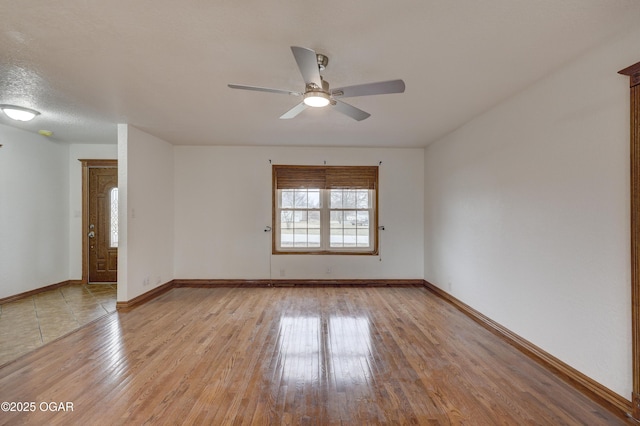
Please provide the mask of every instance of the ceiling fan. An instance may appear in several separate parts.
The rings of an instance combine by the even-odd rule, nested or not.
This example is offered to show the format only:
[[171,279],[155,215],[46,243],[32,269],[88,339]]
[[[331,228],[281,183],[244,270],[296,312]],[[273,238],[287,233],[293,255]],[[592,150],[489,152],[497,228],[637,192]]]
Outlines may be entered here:
[[336,89],[329,89],[329,83],[319,74],[328,65],[328,56],[317,54],[314,50],[302,47],[292,46],[292,51],[305,83],[305,91],[301,92],[235,84],[228,84],[229,88],[284,94],[303,97],[302,101],[280,117],[282,119],[290,119],[295,117],[308,107],[324,107],[330,105],[338,111],[358,121],[368,118],[370,114],[338,99],[350,97],[397,93],[402,93],[405,89],[405,84],[403,80],[392,80],[341,87]]

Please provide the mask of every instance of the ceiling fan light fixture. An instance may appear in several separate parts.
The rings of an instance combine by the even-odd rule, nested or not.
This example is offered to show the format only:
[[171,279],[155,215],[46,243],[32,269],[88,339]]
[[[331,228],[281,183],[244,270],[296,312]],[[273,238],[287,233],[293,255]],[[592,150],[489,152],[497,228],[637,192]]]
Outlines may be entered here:
[[31,120],[41,113],[37,111],[28,108],[11,105],[0,105],[0,109],[10,118],[17,121],[21,121],[25,122]]
[[303,101],[307,106],[314,107],[324,107],[329,105],[330,101],[329,94],[321,91],[310,91],[306,93],[305,92]]

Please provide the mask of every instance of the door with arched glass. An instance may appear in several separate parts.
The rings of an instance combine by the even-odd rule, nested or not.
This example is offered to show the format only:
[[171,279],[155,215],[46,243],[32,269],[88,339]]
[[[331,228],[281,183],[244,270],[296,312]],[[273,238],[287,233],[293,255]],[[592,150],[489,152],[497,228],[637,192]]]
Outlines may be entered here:
[[88,283],[105,282],[117,282],[118,232],[118,203],[117,168],[111,167],[90,167],[88,175],[88,227],[87,231],[88,253]]

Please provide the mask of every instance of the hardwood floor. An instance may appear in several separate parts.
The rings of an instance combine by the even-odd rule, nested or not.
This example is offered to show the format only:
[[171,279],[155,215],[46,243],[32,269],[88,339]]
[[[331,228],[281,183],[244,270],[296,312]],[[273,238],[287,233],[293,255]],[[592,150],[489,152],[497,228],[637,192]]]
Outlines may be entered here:
[[[128,312],[115,312],[39,349],[0,369],[0,401],[35,402],[35,412],[1,412],[0,424],[346,424],[589,425],[634,423],[596,403],[424,288],[313,288],[177,288]],[[44,411],[41,403],[73,403],[73,411]]]

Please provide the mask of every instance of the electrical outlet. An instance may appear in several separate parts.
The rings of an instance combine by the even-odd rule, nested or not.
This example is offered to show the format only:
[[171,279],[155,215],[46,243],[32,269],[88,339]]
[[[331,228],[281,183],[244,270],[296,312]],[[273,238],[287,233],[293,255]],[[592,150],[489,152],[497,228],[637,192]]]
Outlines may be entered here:
[[327,267],[325,271],[326,274],[330,274],[332,273],[332,269],[331,267]]
[[283,268],[281,268],[279,272],[280,276],[281,277],[285,277],[286,273],[285,274],[285,269]]

